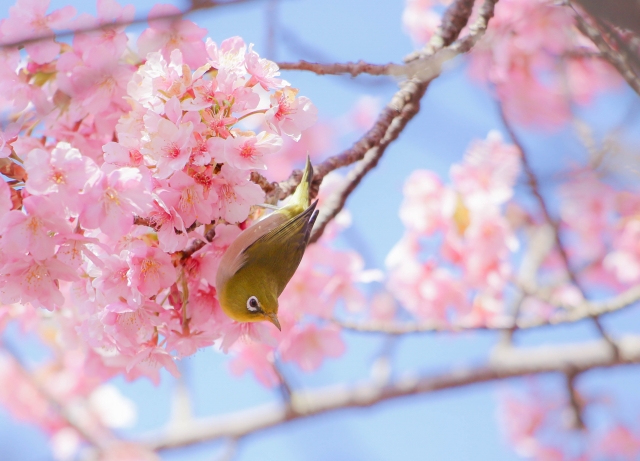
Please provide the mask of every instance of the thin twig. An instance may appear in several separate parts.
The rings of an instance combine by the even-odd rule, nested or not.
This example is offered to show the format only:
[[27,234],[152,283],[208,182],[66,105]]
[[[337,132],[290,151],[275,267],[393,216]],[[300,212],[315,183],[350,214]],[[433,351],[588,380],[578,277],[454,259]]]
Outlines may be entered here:
[[[465,323],[461,322],[449,323],[434,321],[419,323],[394,323],[375,321],[354,321],[332,320],[342,328],[363,333],[381,333],[393,335],[401,335],[414,333],[447,332],[487,330],[503,331],[508,330],[522,330],[575,322],[615,312],[627,308],[640,301],[640,285],[633,287],[614,297],[600,301],[584,301],[575,305],[564,304],[557,306],[564,308],[558,312],[548,317],[514,319],[510,317],[504,317],[489,324]],[[535,292],[527,292],[526,287],[521,287],[527,295],[536,297],[542,301],[550,303],[554,302],[549,295],[542,290]]]
[[281,70],[299,70],[310,71],[319,75],[333,75],[348,74],[355,77],[361,74],[378,75],[400,75],[404,73],[407,66],[400,64],[391,63],[385,64],[374,64],[363,61],[354,62],[323,64],[310,62],[303,60],[296,62],[279,62],[277,64]]
[[[553,228],[556,247],[565,267],[565,269],[572,283],[580,292],[583,298],[586,299],[586,291],[582,286],[577,277],[575,272],[572,267],[560,235],[559,224],[551,215],[545,200],[540,191],[537,178],[529,162],[527,153],[524,147],[507,118],[502,106],[502,104],[498,104],[499,112],[502,121],[506,131],[519,152],[523,169],[527,178],[531,191],[535,198],[546,222]],[[593,316],[593,321],[601,336],[608,342],[615,351],[617,347],[615,343],[605,330],[597,316]]]
[[[341,164],[346,160],[362,160],[348,174],[345,182],[327,200],[323,206],[311,236],[310,242],[317,241],[330,221],[342,210],[349,196],[359,184],[366,174],[374,168],[388,147],[402,132],[408,123],[420,110],[419,103],[431,81],[439,74],[431,72],[426,75],[419,75],[402,83],[399,90],[380,115],[373,128],[349,151],[327,160],[316,169],[321,178],[337,164]],[[470,28],[470,35],[457,44],[454,50],[445,50],[452,53],[462,52],[469,49],[485,31],[489,20],[492,16],[496,0],[485,0],[479,17]],[[452,30],[443,18],[443,24],[440,30],[440,34],[447,34],[441,45],[449,47],[458,36],[466,21],[457,21],[457,33],[448,33]],[[473,2],[468,0],[458,0],[449,8],[455,11],[459,9],[466,11]],[[444,17],[457,17],[455,13]]]
[[237,438],[290,421],[341,409],[369,407],[396,398],[427,394],[438,391],[528,375],[548,373],[581,373],[593,369],[640,363],[640,337],[635,336],[621,339],[620,354],[617,358],[604,340],[569,345],[549,346],[525,349],[500,348],[493,353],[488,363],[477,367],[459,367],[443,373],[423,376],[410,376],[382,385],[374,380],[346,387],[331,386],[319,389],[293,393],[290,408],[285,404],[268,404],[224,415],[205,418],[187,423],[179,427],[172,426],[170,430],[156,432],[145,437],[141,442],[151,449],[158,450],[182,447],[223,438]]

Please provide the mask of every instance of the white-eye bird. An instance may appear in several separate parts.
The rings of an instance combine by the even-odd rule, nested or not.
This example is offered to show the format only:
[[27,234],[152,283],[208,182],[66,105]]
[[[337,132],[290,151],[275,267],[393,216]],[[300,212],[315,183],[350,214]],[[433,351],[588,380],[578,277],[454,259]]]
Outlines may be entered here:
[[286,205],[245,229],[230,245],[221,259],[216,277],[216,286],[219,302],[224,312],[232,319],[243,322],[253,322],[267,320],[280,329],[278,317],[278,298],[294,274],[300,263],[309,240],[318,212],[316,208],[317,201],[310,205],[309,191],[314,171],[307,156],[306,166],[300,183]]

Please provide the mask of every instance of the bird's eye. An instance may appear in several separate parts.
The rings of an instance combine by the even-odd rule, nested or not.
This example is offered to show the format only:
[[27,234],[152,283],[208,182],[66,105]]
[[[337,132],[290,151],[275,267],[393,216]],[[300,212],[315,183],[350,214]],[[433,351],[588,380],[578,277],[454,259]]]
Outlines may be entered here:
[[247,301],[247,309],[252,312],[257,312],[259,309],[259,304],[258,300],[255,296],[251,296]]

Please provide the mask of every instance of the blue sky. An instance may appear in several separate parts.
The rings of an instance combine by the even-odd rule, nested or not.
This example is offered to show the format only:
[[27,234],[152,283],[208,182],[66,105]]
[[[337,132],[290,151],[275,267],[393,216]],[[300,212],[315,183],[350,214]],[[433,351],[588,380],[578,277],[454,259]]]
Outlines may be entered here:
[[[341,411],[291,423],[246,437],[238,445],[235,461],[272,460],[356,460],[427,459],[437,461],[476,460],[504,461],[519,459],[506,442],[497,424],[496,412],[497,394],[506,384],[486,384],[383,403],[373,408]],[[397,215],[403,181],[415,168],[429,168],[447,178],[450,164],[460,159],[471,140],[485,137],[490,129],[501,129],[495,103],[488,93],[468,81],[460,62],[432,84],[422,103],[422,110],[347,203],[354,218],[354,231],[369,249],[365,257],[368,268],[381,268],[388,252],[404,231]],[[300,53],[301,46],[294,47],[281,40],[277,41],[276,60],[314,59],[319,55],[333,61],[397,62],[414,48],[401,26],[402,1],[326,0],[283,0],[278,3],[278,33],[293,33],[311,54]],[[235,379],[226,372],[227,357],[207,349],[182,362],[180,366],[192,395],[195,416],[219,414],[278,399],[279,393],[265,390],[250,377]],[[481,363],[498,337],[492,333],[415,335],[397,341],[393,363],[393,374],[437,372],[464,365]],[[328,119],[347,113],[362,94],[376,96],[384,105],[397,88],[392,80],[367,77],[353,81],[346,77],[318,76],[301,72],[284,72],[283,76],[316,104],[321,118]],[[373,359],[384,344],[384,336],[347,333],[348,353],[343,359],[328,362],[318,373],[304,374],[289,366],[283,370],[295,387],[311,387],[367,379]],[[267,46],[265,20],[269,0],[255,0],[239,6],[221,8],[191,16],[216,42],[238,34],[265,56]],[[139,406],[137,423],[123,435],[135,436],[161,426],[170,416],[170,401],[175,382],[166,372],[158,388],[144,380],[129,384],[118,378],[113,383]],[[41,460],[52,459],[45,438],[38,430],[15,421],[0,409],[0,453],[2,459]],[[553,170],[559,151],[568,158],[579,159],[584,154],[569,130],[554,134],[525,132],[522,138],[533,154],[533,166],[543,173]],[[587,391],[608,384],[619,397],[638,401],[629,390],[640,376],[634,369],[591,372],[578,384]],[[585,322],[577,325],[518,334],[515,341],[524,346],[545,342],[558,343],[597,337],[591,325]],[[598,117],[591,120],[601,129],[617,122],[632,97],[628,90],[600,99]],[[212,460],[222,444],[214,443],[163,453],[165,460]],[[634,312],[624,312],[605,319],[605,324],[617,331],[639,331]],[[12,329],[6,337],[22,346],[25,354],[36,354],[36,348]],[[95,6],[81,0],[52,2],[52,7],[72,4],[80,11],[95,12]],[[147,12],[155,1],[136,1],[137,14]],[[561,385],[559,377],[546,377],[541,380],[552,387]],[[6,17],[9,3],[1,2],[0,17]],[[595,409],[592,421],[605,421]],[[184,8],[184,2],[168,2]]]

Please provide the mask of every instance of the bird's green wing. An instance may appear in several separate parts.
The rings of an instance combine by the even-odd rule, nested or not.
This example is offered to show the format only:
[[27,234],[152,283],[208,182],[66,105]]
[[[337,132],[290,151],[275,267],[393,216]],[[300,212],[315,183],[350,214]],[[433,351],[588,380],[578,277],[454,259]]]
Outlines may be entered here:
[[272,280],[276,281],[279,295],[284,289],[299,265],[310,237],[311,231],[318,213],[315,209],[317,204],[317,200],[303,212],[281,224],[258,239],[243,251],[244,262],[243,268],[250,266],[258,268],[266,273]]

